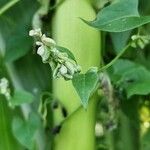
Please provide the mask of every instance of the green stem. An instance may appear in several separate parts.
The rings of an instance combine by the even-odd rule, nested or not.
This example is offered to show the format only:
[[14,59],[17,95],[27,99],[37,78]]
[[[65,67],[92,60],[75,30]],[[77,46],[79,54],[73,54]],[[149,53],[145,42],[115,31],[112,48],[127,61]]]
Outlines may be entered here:
[[100,72],[107,69],[113,65],[125,52],[130,46],[130,43],[124,48],[123,49],[111,62],[110,62],[106,65],[99,69],[99,73]]
[[0,9],[0,16],[13,6],[18,2],[21,0],[13,0],[9,2],[1,8]]

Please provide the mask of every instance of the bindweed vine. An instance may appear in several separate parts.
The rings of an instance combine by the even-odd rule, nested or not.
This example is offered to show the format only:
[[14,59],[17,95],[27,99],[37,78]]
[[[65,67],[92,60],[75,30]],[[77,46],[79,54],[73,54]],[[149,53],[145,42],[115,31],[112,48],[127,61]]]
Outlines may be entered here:
[[56,44],[56,42],[52,39],[48,37],[47,38],[45,34],[42,34],[41,29],[34,29],[36,30],[31,30],[29,33],[29,35],[35,37],[37,41],[36,40],[36,45],[39,46],[38,51],[37,49],[37,54],[41,56],[43,63],[49,63],[50,66],[53,72],[53,76],[54,78],[58,78],[62,77],[66,80],[69,80],[73,78],[74,74],[78,73],[81,71],[81,67],[75,61],[69,57],[67,52],[63,52],[58,49],[59,48]]
[[[58,46],[55,41],[51,38],[47,37],[44,33],[43,35],[40,28],[39,29],[31,30],[29,33],[29,35],[34,37],[36,41],[36,45],[38,46],[37,53],[37,54],[41,56],[43,64],[44,63],[48,63],[50,66],[52,70],[53,74],[53,78],[63,78],[66,80],[72,80],[73,85],[81,100],[83,106],[86,108],[88,104],[88,101],[93,91],[97,90],[97,85],[102,83],[99,83],[99,74],[104,71],[106,70],[114,64],[130,47],[136,48],[139,47],[142,49],[148,44],[149,44],[150,40],[149,36],[145,35],[141,36],[142,35],[134,35],[131,37],[131,41],[122,49],[119,54],[107,64],[99,69],[98,68],[94,67],[92,67],[84,74],[80,74],[81,69],[82,68],[78,65],[74,56],[71,52],[71,51],[63,47]],[[80,86],[82,85],[86,85],[87,90],[86,91],[85,86]],[[92,68],[97,68],[94,70]]]

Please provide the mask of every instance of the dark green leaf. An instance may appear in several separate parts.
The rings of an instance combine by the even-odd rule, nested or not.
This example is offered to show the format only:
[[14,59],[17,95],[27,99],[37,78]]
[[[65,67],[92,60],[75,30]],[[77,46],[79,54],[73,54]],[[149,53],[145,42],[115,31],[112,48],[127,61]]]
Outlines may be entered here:
[[[27,0],[22,0],[19,2],[11,8],[1,16],[0,17],[0,33],[1,31],[4,38],[6,44],[7,42],[6,49],[6,54],[5,59],[8,61],[13,61],[23,56],[29,51],[31,46],[32,46],[32,41],[30,37],[29,39],[28,33],[31,28],[31,23],[34,12],[37,10],[37,4],[36,0],[31,0],[33,1]],[[8,2],[7,0],[4,1]],[[31,6],[33,7],[30,7]]]
[[97,70],[96,68],[92,68],[89,70],[84,74],[76,74],[73,79],[72,81],[73,85],[77,92],[81,100],[82,104],[85,107],[83,108],[87,108],[88,103],[89,99],[89,98],[91,95],[93,91],[96,87],[98,81],[98,77]]
[[[126,90],[127,96],[129,98],[134,95],[146,95],[150,93],[150,71],[149,71],[143,66],[135,63],[128,60],[118,60],[113,66],[114,72],[113,70],[113,74],[111,74],[111,78],[114,79],[115,79],[116,84],[117,84]],[[116,76],[118,77],[116,80]]]
[[12,127],[13,131],[13,133],[16,139],[24,146],[29,149],[33,149],[34,145],[35,135],[36,132],[40,126],[40,122],[39,118],[36,114],[32,113],[29,117],[27,121],[22,120],[20,117],[15,117],[13,121]]
[[22,90],[18,91],[16,90],[14,93],[14,94],[11,100],[11,103],[13,106],[17,106],[25,103],[29,103],[33,102],[34,98],[34,96],[30,93],[26,91],[22,91],[24,90],[20,91]]
[[[127,93],[127,97],[129,98],[134,95],[146,95],[150,93],[150,71],[149,71],[145,68],[141,66],[137,67],[139,68],[135,68],[125,73],[125,76],[121,79],[124,80],[126,82],[128,82],[125,88]],[[129,81],[134,81],[130,83]]]

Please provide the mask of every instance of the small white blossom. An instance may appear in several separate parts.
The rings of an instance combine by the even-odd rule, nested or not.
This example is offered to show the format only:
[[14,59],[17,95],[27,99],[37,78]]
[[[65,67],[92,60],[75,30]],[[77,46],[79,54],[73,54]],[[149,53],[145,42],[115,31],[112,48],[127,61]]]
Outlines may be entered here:
[[39,46],[43,45],[43,43],[38,41],[37,40],[36,45]]
[[59,70],[60,74],[63,75],[67,74],[67,70],[66,66],[62,65]]
[[10,98],[11,98],[9,86],[9,82],[8,81],[6,78],[2,78],[1,80],[0,78],[0,94],[4,95],[8,101]]
[[47,35],[43,34],[41,38],[41,41],[46,45],[51,47],[55,47],[56,46],[56,42],[52,39],[45,36]]
[[97,122],[95,126],[95,135],[98,137],[100,137],[104,135],[104,130],[103,125],[99,122]]
[[41,56],[43,56],[45,51],[43,46],[40,46],[37,51],[37,54]]
[[42,35],[41,29],[39,28],[40,29],[36,29],[29,31],[29,34],[30,36],[41,37]]
[[37,54],[41,56],[43,62],[46,63],[48,60],[50,56],[50,51],[43,46],[45,45],[43,45],[39,47],[37,51]]
[[134,48],[141,47],[139,48],[144,49],[146,45],[150,43],[150,37],[145,35],[141,36],[142,35],[134,35],[130,38],[132,39],[131,46]]
[[77,73],[81,71],[81,67],[77,65],[75,61],[69,58],[68,54],[67,52],[63,52],[59,50],[58,49],[58,48],[55,41],[52,39],[48,37],[47,38],[45,34],[42,35],[40,28],[35,30],[31,30],[29,33],[30,36],[33,36],[38,37],[38,41],[36,41],[36,45],[39,46],[38,51],[37,49],[37,54],[41,56],[43,63],[49,63],[49,64],[52,69],[53,73],[53,77],[56,78],[62,77],[67,80],[72,79],[75,73]]

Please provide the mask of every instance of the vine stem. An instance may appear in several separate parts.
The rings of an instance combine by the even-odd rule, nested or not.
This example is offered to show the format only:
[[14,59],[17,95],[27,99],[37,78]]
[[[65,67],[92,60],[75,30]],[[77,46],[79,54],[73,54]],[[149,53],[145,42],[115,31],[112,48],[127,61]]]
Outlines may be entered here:
[[6,4],[1,8],[0,9],[0,16],[13,6],[18,2],[21,0],[12,0]]
[[122,51],[111,61],[106,65],[101,68],[100,68],[98,72],[100,72],[107,69],[113,65],[124,53],[129,47],[130,47],[131,43],[127,44],[129,45],[125,45],[127,46],[122,49],[124,50],[120,50]]
[[[98,72],[100,72],[107,69],[113,65],[124,53],[130,46],[131,44],[130,42],[127,46],[126,44],[126,48],[125,46],[118,55],[111,61],[106,65],[101,68],[100,68]],[[72,112],[69,116],[60,122],[60,125],[62,125],[68,120],[75,114],[77,113],[75,112],[77,112],[82,108],[83,108],[81,104],[76,110]]]

